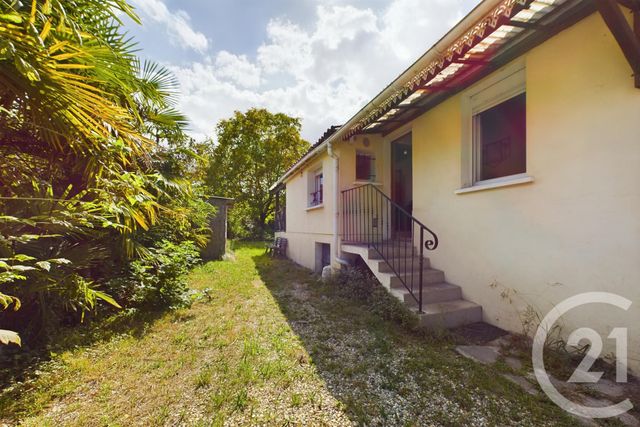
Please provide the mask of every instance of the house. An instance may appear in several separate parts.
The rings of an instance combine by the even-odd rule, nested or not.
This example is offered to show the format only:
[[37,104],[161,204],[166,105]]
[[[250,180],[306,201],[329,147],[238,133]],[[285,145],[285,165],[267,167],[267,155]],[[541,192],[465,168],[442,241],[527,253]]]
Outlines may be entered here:
[[[516,332],[566,298],[589,291],[610,291],[636,302],[627,311],[594,303],[574,310],[561,318],[565,333],[586,325],[604,334],[614,326],[629,327],[629,359],[637,358],[640,342],[640,5],[637,1],[590,0],[485,0],[402,74],[342,126],[332,128],[273,187],[285,201],[278,236],[289,238],[288,256],[297,263],[317,271],[361,258],[389,291],[417,310],[425,325],[453,327],[481,320]],[[614,349],[615,342],[604,335],[605,353]]]

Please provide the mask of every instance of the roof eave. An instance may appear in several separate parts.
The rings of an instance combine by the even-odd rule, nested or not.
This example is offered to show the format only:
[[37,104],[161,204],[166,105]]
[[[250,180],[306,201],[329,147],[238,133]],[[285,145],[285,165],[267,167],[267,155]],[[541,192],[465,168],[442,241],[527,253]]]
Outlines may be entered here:
[[302,158],[281,177],[269,189],[269,191],[274,191],[278,187],[287,182],[291,176],[308,163],[310,160],[318,155],[327,148],[327,144],[337,135],[335,134],[329,138],[308,153]]
[[401,88],[421,71],[430,62],[437,58],[452,43],[479,20],[501,3],[502,0],[484,0],[479,4],[416,61],[361,109],[356,114],[328,139],[306,155],[284,174],[270,189],[271,192],[283,184],[312,158],[324,150],[329,143],[340,141],[351,128],[394,93]]

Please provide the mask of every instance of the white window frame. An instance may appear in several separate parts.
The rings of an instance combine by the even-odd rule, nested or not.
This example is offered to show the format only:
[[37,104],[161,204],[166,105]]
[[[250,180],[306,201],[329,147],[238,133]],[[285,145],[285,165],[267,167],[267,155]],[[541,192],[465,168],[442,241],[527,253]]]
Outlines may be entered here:
[[471,192],[533,182],[533,177],[527,174],[528,164],[524,173],[486,180],[479,180],[480,172],[478,163],[480,158],[479,150],[481,149],[480,138],[478,126],[478,115],[500,104],[526,92],[526,71],[525,62],[521,60],[511,64],[498,71],[483,81],[469,89],[462,97],[462,161],[461,188],[454,193],[463,194]]
[[[323,168],[319,167],[311,170],[308,172],[307,187],[307,210],[316,209],[322,207],[324,204],[324,182]],[[322,187],[322,193],[323,200],[319,203],[313,204],[313,198],[312,193],[316,193],[316,179],[318,175],[323,175],[322,180],[323,180]]]

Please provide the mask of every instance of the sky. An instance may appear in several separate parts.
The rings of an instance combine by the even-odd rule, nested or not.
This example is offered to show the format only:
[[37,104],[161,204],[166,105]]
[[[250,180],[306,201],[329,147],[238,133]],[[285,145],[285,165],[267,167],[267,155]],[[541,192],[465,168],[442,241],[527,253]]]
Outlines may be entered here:
[[189,133],[199,140],[214,136],[216,123],[238,111],[259,107],[301,118],[302,137],[314,143],[329,126],[344,123],[425,52],[477,4],[479,0],[131,0],[144,25],[126,21],[126,30],[138,42],[139,57],[160,63],[174,72],[180,84],[179,108],[189,119]]

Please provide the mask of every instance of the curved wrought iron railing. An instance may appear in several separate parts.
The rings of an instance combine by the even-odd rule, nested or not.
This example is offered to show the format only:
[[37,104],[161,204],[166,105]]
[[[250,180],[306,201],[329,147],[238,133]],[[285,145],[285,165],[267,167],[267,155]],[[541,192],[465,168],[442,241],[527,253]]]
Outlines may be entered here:
[[376,251],[388,265],[393,273],[409,292],[418,305],[419,313],[423,308],[424,264],[424,250],[434,251],[438,245],[438,236],[421,222],[410,214],[407,209],[392,200],[372,183],[342,191],[342,244],[365,244]]

